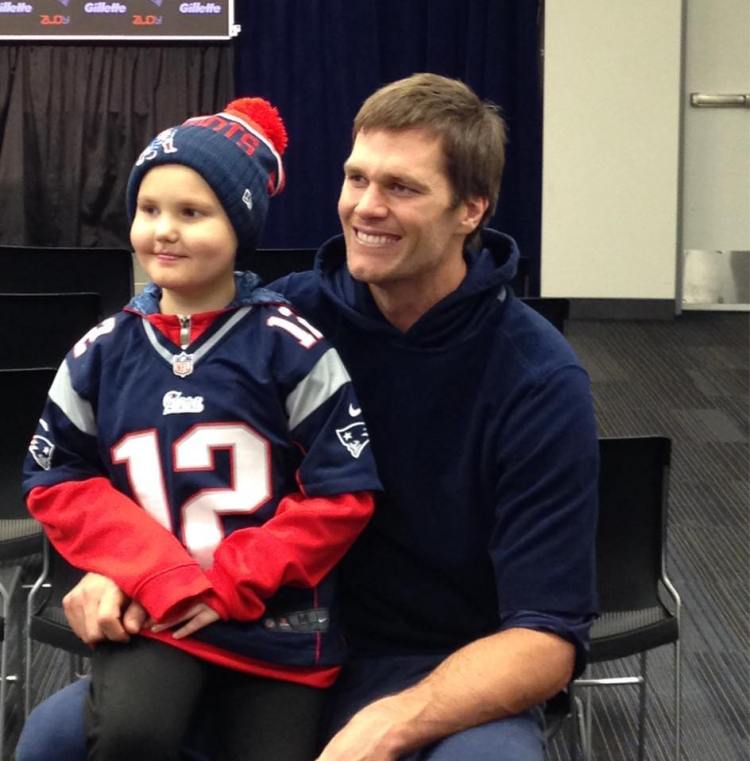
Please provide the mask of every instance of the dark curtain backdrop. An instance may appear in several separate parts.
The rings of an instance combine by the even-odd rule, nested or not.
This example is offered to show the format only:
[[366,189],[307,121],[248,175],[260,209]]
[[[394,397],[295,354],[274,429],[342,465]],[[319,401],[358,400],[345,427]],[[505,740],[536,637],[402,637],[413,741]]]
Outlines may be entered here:
[[128,245],[123,189],[133,161],[153,134],[194,114],[217,112],[234,95],[259,94],[275,102],[285,119],[291,139],[287,155],[288,183],[286,191],[272,202],[264,247],[315,247],[339,230],[336,209],[342,164],[349,150],[351,121],[362,100],[381,84],[417,71],[433,71],[466,80],[481,96],[501,105],[510,127],[510,144],[499,209],[492,225],[513,235],[532,264],[532,290],[537,282],[540,229],[541,167],[541,122],[537,51],[537,2],[512,0],[243,0],[234,4],[243,32],[233,43],[205,45],[0,44],[0,244],[82,246]]
[[242,31],[235,44],[236,86],[238,94],[261,94],[276,103],[288,126],[290,142],[286,157],[288,184],[283,194],[272,201],[263,245],[271,247],[313,247],[339,231],[336,204],[342,176],[341,168],[351,146],[351,123],[362,100],[383,83],[420,71],[430,71],[463,79],[483,97],[500,105],[510,126],[510,142],[499,207],[491,225],[512,234],[531,263],[532,291],[538,284],[541,212],[541,102],[539,87],[537,2],[528,0],[249,0],[234,5]]
[[148,141],[159,131],[197,113],[212,113],[224,106],[233,93],[233,62],[231,45],[197,46],[74,45],[7,45],[0,45],[0,244],[66,246],[129,246],[124,202],[126,181],[133,163]]

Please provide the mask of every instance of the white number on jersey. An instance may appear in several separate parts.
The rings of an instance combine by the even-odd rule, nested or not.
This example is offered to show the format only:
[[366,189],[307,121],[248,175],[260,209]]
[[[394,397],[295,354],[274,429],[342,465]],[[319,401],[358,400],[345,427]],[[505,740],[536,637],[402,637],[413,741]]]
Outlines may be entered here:
[[[173,444],[174,472],[213,470],[215,450],[227,450],[230,457],[231,487],[201,490],[181,505],[183,543],[204,568],[211,566],[214,551],[224,536],[220,516],[230,514],[250,514],[263,505],[271,495],[270,443],[255,431],[244,424],[197,424]],[[173,531],[172,516],[166,492],[156,429],[126,435],[112,449],[113,463],[125,463],[131,488],[141,506],[160,523]]]
[[300,345],[309,349],[322,339],[322,334],[307,321],[285,306],[280,306],[278,310],[282,317],[272,316],[267,319],[266,324],[270,327],[277,327],[282,329],[294,336]]
[[101,336],[109,333],[115,328],[115,317],[109,317],[90,330],[74,345],[73,352],[73,356],[76,358],[80,357],[95,340]]

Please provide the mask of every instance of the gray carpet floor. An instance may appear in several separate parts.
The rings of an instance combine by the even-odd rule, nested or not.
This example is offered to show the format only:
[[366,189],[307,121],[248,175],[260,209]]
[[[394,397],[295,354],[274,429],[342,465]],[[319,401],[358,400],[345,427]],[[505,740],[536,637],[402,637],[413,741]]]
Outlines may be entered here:
[[[750,754],[750,463],[748,450],[750,320],[747,314],[719,312],[688,312],[673,321],[570,321],[566,334],[591,375],[601,436],[659,434],[673,439],[669,525],[668,572],[683,598],[683,761],[748,761]],[[629,761],[636,758],[636,690],[629,687],[593,691],[593,741],[596,761]],[[654,650],[649,657],[649,695],[645,757],[653,761],[672,759],[672,657],[670,645]],[[37,648],[33,660],[33,698],[37,702],[68,680],[67,658],[43,646]],[[11,686],[7,703],[6,758],[10,757],[22,722],[18,687]],[[638,662],[630,660],[596,666],[594,676],[632,674]],[[569,759],[565,737],[557,736],[549,751],[550,761]],[[17,662],[17,648],[11,647],[11,660]]]

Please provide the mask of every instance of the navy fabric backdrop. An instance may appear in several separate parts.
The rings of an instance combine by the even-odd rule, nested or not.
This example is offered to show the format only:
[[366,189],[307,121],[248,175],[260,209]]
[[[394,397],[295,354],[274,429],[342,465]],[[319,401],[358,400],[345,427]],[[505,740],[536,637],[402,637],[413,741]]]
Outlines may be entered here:
[[464,80],[484,98],[500,105],[509,124],[510,142],[499,207],[492,224],[514,236],[531,263],[532,291],[537,289],[540,234],[541,181],[541,102],[539,87],[537,3],[514,0],[256,0],[234,4],[242,32],[235,42],[235,88],[238,95],[262,95],[278,106],[291,135],[286,157],[288,181],[286,192],[272,201],[267,228],[262,243],[266,247],[315,247],[339,230],[336,205],[342,174],[341,167],[351,147],[351,122],[363,99],[382,84],[419,71],[431,71]]

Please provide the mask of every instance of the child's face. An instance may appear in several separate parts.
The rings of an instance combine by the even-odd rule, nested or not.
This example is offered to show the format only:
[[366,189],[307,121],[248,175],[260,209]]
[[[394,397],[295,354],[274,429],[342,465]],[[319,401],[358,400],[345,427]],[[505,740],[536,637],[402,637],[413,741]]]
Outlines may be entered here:
[[138,192],[136,212],[130,229],[130,239],[139,262],[151,280],[162,288],[161,312],[166,313],[189,313],[224,308],[234,297],[233,272],[237,242],[234,230],[220,202],[206,181],[194,169],[178,164],[166,164],[151,169],[144,177]]

